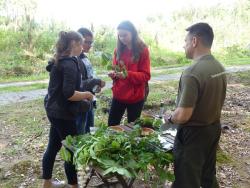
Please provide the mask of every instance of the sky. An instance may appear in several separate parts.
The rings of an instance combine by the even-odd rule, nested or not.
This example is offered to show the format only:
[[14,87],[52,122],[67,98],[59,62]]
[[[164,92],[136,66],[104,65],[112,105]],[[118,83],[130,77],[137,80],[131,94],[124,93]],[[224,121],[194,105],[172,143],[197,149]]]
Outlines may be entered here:
[[190,6],[194,7],[209,6],[220,4],[227,6],[237,0],[72,0],[68,1],[64,0],[38,0],[38,9],[36,14],[38,20],[53,20],[65,23],[72,29],[76,29],[82,26],[89,27],[92,22],[95,25],[107,25],[115,27],[123,20],[129,20],[136,24],[141,24],[145,20],[147,16],[153,16],[159,14],[163,15],[166,19],[174,11],[182,8]]

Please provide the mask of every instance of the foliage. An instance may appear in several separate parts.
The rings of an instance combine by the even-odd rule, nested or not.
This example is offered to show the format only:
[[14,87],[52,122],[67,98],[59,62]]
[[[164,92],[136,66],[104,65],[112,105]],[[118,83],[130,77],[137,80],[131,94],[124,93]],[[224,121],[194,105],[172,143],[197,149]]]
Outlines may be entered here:
[[[152,175],[155,174],[159,177],[159,181],[163,182],[167,179],[173,181],[173,174],[168,169],[169,165],[174,161],[171,153],[167,153],[163,150],[156,134],[152,134],[148,136],[142,137],[140,135],[140,127],[136,126],[131,132],[115,132],[105,126],[101,126],[93,135],[87,134],[75,137],[68,136],[64,144],[69,148],[74,149],[74,155],[73,160],[77,167],[85,167],[89,165],[102,169],[104,175],[110,175],[116,173],[129,178],[134,177],[134,178],[139,176],[139,172],[143,172],[145,180],[149,180]],[[64,160],[70,160],[70,153],[64,148],[61,152]],[[149,170],[149,167],[154,167],[154,170]]]
[[[250,16],[249,8],[250,4],[249,0],[236,1],[232,6],[226,6],[219,4],[215,6],[201,7],[184,7],[173,12],[167,19],[162,15],[152,15],[146,19],[146,23],[136,26],[140,36],[148,46],[150,50],[151,66],[178,66],[190,63],[186,58],[182,48],[186,32],[185,30],[191,23],[200,22],[208,22],[214,29],[215,37],[213,50],[220,61],[225,64],[249,64],[250,60],[249,44]],[[36,22],[35,17],[37,5],[37,0],[1,0],[0,3],[0,72],[1,77],[33,76],[42,74],[46,71],[44,68],[48,60],[53,54],[53,48],[59,31],[67,28],[67,26],[56,23],[51,20],[46,24]],[[102,54],[113,54],[117,38],[115,28],[104,25],[93,29],[95,40],[92,52],[89,53],[89,57],[94,66],[100,66],[110,70],[111,64],[103,61]],[[108,59],[113,55],[108,55]]]
[[142,117],[138,119],[135,121],[135,125],[140,125],[142,127],[147,127],[152,128],[156,130],[159,130],[161,125],[163,124],[163,122],[160,118],[154,117],[149,117],[145,116],[143,117],[142,115]]
[[94,50],[97,51],[105,52],[110,53],[112,54],[114,49],[116,45],[116,38],[114,34],[115,33],[114,29],[106,26],[102,26],[94,33],[95,35]]
[[[18,32],[12,29],[0,29],[0,50],[1,48],[0,56],[1,54],[0,63],[0,72],[2,77],[21,76],[45,73],[45,66],[49,57],[53,55],[53,47],[55,43],[59,30],[58,25],[44,26],[43,30],[41,25],[32,32],[32,40],[28,36],[27,31],[21,26],[18,30]],[[26,42],[28,41],[33,41],[30,43]],[[25,24],[24,22],[24,27],[26,27]]]

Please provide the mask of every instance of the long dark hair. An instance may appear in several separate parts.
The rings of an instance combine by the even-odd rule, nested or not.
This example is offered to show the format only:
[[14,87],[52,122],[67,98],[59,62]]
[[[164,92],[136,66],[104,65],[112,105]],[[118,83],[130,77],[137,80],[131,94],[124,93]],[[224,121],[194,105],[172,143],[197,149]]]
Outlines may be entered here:
[[[118,30],[120,29],[125,30],[131,32],[132,36],[132,42],[131,40],[132,48],[132,57],[134,61],[138,61],[139,60],[141,51],[146,47],[145,43],[139,38],[138,33],[134,25],[129,21],[124,21],[120,23],[117,28]],[[120,40],[118,35],[117,44],[116,58],[119,62],[122,53],[124,50],[126,46]]]
[[83,42],[83,39],[80,33],[73,31],[65,32],[67,31],[62,31],[59,33],[59,37],[56,44],[56,52],[54,56],[54,62],[57,63],[60,58],[63,57],[67,57],[70,55],[73,45],[72,47],[72,43],[73,41],[78,42]]

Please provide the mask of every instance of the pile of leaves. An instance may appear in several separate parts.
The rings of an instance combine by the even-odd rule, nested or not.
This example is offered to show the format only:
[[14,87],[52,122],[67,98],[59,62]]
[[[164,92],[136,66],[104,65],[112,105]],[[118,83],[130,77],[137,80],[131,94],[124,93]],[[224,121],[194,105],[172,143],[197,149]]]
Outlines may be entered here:
[[[160,142],[156,133],[144,137],[140,136],[141,130],[140,126],[136,126],[132,131],[126,132],[116,132],[105,126],[101,126],[94,134],[87,134],[74,137],[68,136],[64,142],[64,146],[61,151],[62,158],[67,161],[70,161],[72,156],[66,148],[72,149],[74,154],[73,161],[77,168],[84,168],[88,166],[98,167],[103,170],[103,175],[114,175],[115,173],[130,178],[142,178],[146,181],[152,180],[152,177],[157,177],[158,182],[164,182],[165,180],[174,181],[174,174],[169,169],[169,165],[173,162],[173,158],[172,154],[168,153],[163,150]],[[142,173],[144,177],[141,177]]]
[[139,125],[141,127],[146,127],[151,128],[155,130],[159,130],[161,126],[163,123],[163,121],[159,118],[150,117],[144,116],[146,117],[141,116],[143,117],[137,119],[134,123],[135,125]]

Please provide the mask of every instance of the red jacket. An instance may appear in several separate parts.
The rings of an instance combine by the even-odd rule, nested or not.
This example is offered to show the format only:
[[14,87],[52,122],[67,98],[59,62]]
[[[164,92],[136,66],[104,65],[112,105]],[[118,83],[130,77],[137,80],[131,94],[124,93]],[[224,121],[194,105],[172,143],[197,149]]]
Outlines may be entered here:
[[[144,99],[145,95],[145,85],[150,79],[150,61],[149,52],[148,48],[144,48],[140,55],[138,62],[133,61],[132,58],[132,51],[126,48],[122,54],[121,55],[120,60],[124,62],[128,74],[126,78],[122,79],[114,80],[112,89],[113,93],[113,98],[122,102],[127,103],[135,103],[140,101]],[[113,65],[117,65],[118,63],[116,59],[116,49],[114,53]]]

